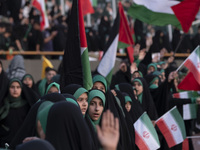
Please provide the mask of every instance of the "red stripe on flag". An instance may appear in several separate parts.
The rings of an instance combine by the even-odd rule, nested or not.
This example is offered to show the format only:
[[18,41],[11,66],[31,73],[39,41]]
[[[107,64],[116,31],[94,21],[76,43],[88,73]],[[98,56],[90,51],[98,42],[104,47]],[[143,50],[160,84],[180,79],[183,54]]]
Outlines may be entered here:
[[189,140],[187,138],[183,141],[182,146],[182,150],[189,150]]
[[180,98],[180,94],[179,93],[175,93],[174,95],[173,93],[173,98]]
[[42,20],[40,22],[41,30],[44,30],[45,22],[45,15],[43,10],[42,9],[41,5],[37,0],[33,0],[33,1],[32,5],[37,9],[40,11],[42,18]]
[[144,150],[149,150],[148,145],[147,147],[146,143],[136,130],[135,128],[135,143],[138,147],[139,149]]
[[85,14],[90,14],[94,13],[94,10],[90,1],[91,0],[81,0],[82,2],[81,3],[83,16],[87,15]]
[[195,66],[191,60],[189,58],[184,64],[193,74],[197,82],[200,84],[200,74],[198,70],[197,71],[198,66]]
[[81,47],[82,47],[86,48],[87,46],[87,42],[85,33],[84,20],[83,21],[82,7],[81,8],[82,4],[81,5],[82,1],[83,0],[78,0],[79,15],[79,27],[80,39],[80,43]]
[[163,135],[164,136],[169,147],[170,148],[176,145],[176,143],[173,136],[170,131],[170,130],[163,119],[161,119],[156,123]]

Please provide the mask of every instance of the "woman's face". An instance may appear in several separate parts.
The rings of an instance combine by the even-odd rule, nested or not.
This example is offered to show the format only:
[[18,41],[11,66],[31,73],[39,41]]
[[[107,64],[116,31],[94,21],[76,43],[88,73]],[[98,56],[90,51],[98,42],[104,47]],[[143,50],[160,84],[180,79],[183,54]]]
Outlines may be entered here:
[[106,92],[105,87],[101,82],[96,82],[93,84],[93,88],[91,89],[97,89],[103,91],[105,93]]
[[97,121],[100,117],[103,111],[103,109],[104,109],[102,100],[100,98],[94,97],[96,98],[93,98],[89,105],[89,114],[90,118],[94,121]]
[[135,81],[133,85],[135,87],[137,94],[138,95],[142,93],[143,91],[143,87],[139,82]]
[[155,68],[152,66],[150,66],[147,71],[147,74],[149,74],[155,71]]
[[21,95],[22,90],[20,84],[18,82],[15,82],[11,83],[11,84],[9,88],[9,92],[12,97],[17,98]]
[[30,77],[26,77],[23,81],[23,83],[29,87],[30,88],[32,88],[33,82],[31,78]]
[[159,80],[157,79],[152,83],[158,86]]
[[53,86],[49,89],[48,94],[53,93],[59,93],[59,91],[57,87],[55,86]]
[[131,109],[131,103],[128,101],[125,105],[126,110],[129,112]]
[[2,65],[0,63],[0,75],[2,72]]
[[77,100],[78,103],[80,107],[82,113],[84,116],[86,112],[88,107],[88,95],[85,93],[82,94],[82,96],[81,94]]

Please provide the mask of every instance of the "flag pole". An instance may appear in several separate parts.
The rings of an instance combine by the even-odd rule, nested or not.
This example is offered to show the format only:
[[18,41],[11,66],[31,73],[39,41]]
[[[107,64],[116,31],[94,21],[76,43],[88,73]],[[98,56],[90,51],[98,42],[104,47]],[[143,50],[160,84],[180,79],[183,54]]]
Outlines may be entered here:
[[175,57],[175,54],[180,46],[181,42],[182,43],[184,36],[185,38],[185,33],[184,33],[181,39],[180,39],[178,44],[174,52],[173,57]]

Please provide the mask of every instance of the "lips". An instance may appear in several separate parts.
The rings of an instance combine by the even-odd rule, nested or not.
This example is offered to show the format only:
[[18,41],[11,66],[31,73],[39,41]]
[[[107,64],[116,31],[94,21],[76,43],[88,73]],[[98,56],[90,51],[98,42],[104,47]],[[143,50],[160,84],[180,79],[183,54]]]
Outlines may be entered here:
[[86,112],[87,110],[87,108],[82,108],[81,110],[82,112]]
[[101,115],[97,113],[93,113],[93,117],[97,118]]

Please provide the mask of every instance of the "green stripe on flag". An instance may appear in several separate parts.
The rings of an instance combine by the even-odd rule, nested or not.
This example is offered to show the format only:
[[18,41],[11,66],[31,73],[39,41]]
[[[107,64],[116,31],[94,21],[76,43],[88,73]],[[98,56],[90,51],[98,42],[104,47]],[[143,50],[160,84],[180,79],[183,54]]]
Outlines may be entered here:
[[122,48],[123,49],[129,46],[130,46],[130,45],[119,41],[118,44],[118,48]]
[[185,125],[183,120],[180,114],[177,109],[176,107],[175,109],[173,109],[170,113],[173,117],[180,129],[182,134],[183,139],[187,138],[186,137]]
[[159,145],[160,145],[156,130],[155,129],[151,121],[146,112],[144,112],[142,116],[140,118],[143,123],[149,131],[154,138],[158,144]]
[[128,13],[128,14],[134,18],[136,18],[140,20],[149,24],[157,25],[160,26],[164,26],[170,24],[175,26],[179,28],[180,29],[182,29],[181,26],[180,22],[178,20],[175,15],[164,13],[162,13],[154,12],[141,5],[134,4],[129,8]]
[[82,54],[81,57],[83,74],[83,85],[85,89],[90,90],[92,87],[93,86],[92,81],[91,71],[90,67],[91,69],[90,65],[88,53],[88,48],[86,48]]

